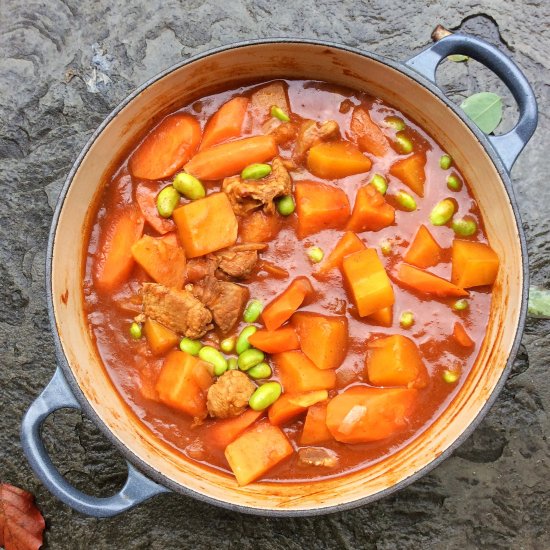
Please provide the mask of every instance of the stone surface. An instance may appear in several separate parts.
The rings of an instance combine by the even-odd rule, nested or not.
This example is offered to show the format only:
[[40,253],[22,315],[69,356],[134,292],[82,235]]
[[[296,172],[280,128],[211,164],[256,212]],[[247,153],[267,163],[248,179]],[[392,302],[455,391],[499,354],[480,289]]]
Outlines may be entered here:
[[[3,199],[0,203],[0,479],[32,490],[47,521],[46,549],[181,548],[297,549],[302,548],[496,548],[541,549],[550,547],[549,417],[550,403],[550,321],[529,320],[513,373],[497,402],[475,433],[445,462],[411,487],[369,506],[344,513],[309,519],[265,519],[235,514],[175,495],[161,496],[115,519],[98,520],[80,516],[56,500],[34,477],[23,456],[19,442],[19,427],[24,411],[49,380],[56,365],[47,317],[44,276],[45,252],[52,211],[63,181],[78,153],[100,121],[131,91],[151,76],[194,53],[241,39],[274,36],[296,36],[326,39],[373,51],[394,60],[402,60],[426,46],[437,22],[454,29],[459,27],[489,40],[515,59],[534,87],[541,111],[538,131],[521,156],[512,173],[527,238],[534,284],[550,286],[550,190],[547,167],[550,134],[548,72],[550,4],[542,0],[523,2],[488,1],[430,2],[301,0],[287,4],[264,0],[128,2],[60,0],[0,0],[0,178]],[[125,464],[87,419],[74,412],[58,412],[48,420],[44,438],[60,471],[79,487],[95,495],[107,495],[121,486],[125,477]],[[473,62],[466,64],[445,63],[438,76],[451,97],[458,101],[476,90],[506,91],[493,75]],[[508,93],[505,128],[512,125],[516,110]]]

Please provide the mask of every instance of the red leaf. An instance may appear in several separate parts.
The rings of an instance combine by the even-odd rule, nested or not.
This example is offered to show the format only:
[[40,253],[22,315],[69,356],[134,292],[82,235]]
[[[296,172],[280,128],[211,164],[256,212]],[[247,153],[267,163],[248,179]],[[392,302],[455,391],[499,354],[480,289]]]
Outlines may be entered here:
[[7,550],[38,550],[42,545],[45,522],[43,517],[34,503],[33,494],[8,484],[0,484],[0,546]]

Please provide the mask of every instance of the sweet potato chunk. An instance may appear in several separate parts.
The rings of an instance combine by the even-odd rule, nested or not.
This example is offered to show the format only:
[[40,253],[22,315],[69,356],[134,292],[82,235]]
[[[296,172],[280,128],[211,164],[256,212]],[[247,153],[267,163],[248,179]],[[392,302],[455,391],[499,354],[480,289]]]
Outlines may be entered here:
[[317,368],[313,362],[304,354],[298,351],[289,351],[273,355],[273,360],[276,365],[285,393],[299,393],[333,388],[336,383],[335,371],[330,369],[324,370]]
[[424,195],[424,186],[426,178],[424,167],[426,163],[426,157],[424,153],[416,153],[416,154],[398,161],[393,164],[390,168],[390,174],[396,177],[422,198]]
[[498,273],[499,265],[499,260],[497,254],[493,251],[489,245],[471,241],[454,239],[452,249],[452,270],[451,281],[461,288],[468,288],[493,284]]
[[276,425],[282,425],[297,417],[304,412],[311,406],[319,402],[327,400],[328,396],[327,390],[318,390],[297,394],[285,393],[268,409],[268,417],[271,424]]
[[255,211],[239,219],[239,234],[240,240],[244,243],[257,243],[268,242],[276,237],[282,226],[282,218],[277,214],[266,214],[262,211]]
[[405,262],[420,268],[432,267],[438,264],[441,259],[442,249],[426,227],[427,226],[421,225],[404,257]]
[[326,422],[327,409],[328,401],[324,401],[316,404],[309,408],[306,416],[302,433],[300,439],[300,445],[315,445],[333,439],[332,435],[328,429]]
[[360,152],[355,146],[348,142],[335,141],[322,143],[314,146],[310,149],[307,158],[307,166],[309,171],[317,177],[325,179],[337,179],[342,178],[356,174],[368,172],[372,165],[371,160]]
[[359,238],[356,234],[350,231],[346,231],[335,247],[321,264],[316,273],[323,275],[335,268],[341,268],[343,259],[346,256],[366,248],[365,244]]
[[346,227],[347,230],[356,232],[373,231],[378,231],[393,224],[395,220],[395,208],[387,203],[383,195],[372,185],[368,185],[360,188],[357,192],[356,198],[351,217]]
[[207,429],[208,441],[220,448],[224,449],[242,433],[259,419],[263,415],[265,411],[256,411],[249,409],[239,416],[232,418],[217,420],[211,427]]
[[252,346],[267,353],[279,353],[287,351],[296,350],[300,348],[300,342],[294,328],[290,327],[284,327],[273,331],[265,330],[259,330],[250,336],[248,340]]
[[156,355],[161,355],[173,348],[178,344],[179,338],[177,334],[160,323],[152,319],[147,318],[143,326],[143,331],[150,349]]
[[368,320],[369,320],[379,325],[386,327],[391,327],[393,323],[393,308],[392,306],[386,307],[377,311],[373,313],[368,316]]

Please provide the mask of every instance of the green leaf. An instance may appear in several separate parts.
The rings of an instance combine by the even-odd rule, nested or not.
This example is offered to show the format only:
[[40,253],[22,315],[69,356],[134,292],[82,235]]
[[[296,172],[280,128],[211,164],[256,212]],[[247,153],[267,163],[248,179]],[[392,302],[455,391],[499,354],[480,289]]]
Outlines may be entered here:
[[484,132],[488,134],[494,131],[501,121],[503,108],[502,99],[499,95],[489,92],[481,92],[473,95],[464,100],[460,106],[472,121]]
[[447,59],[453,62],[465,62],[469,60],[470,58],[467,56],[460,54],[455,54],[447,56]]
[[546,318],[550,319],[550,290],[545,290],[535,287],[530,287],[529,290],[528,313],[530,317],[542,318]]

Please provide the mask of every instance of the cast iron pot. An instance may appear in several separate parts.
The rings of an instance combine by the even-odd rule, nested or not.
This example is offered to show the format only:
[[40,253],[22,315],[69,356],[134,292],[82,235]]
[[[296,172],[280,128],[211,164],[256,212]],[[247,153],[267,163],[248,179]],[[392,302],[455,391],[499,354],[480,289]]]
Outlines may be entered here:
[[[326,42],[289,39],[250,41],[220,48],[192,58],[158,75],[126,99],[100,126],[75,162],[59,198],[51,229],[47,259],[47,291],[49,312],[59,365],[50,383],[30,407],[22,423],[22,446],[34,471],[53,494],[77,511],[97,517],[116,515],[159,493],[173,491],[233,510],[275,516],[304,516],[343,510],[374,501],[413,482],[447,457],[473,431],[496,398],[506,378],[520,342],[526,310],[528,278],[526,248],[508,171],[536,128],[537,109],[533,91],[515,64],[493,46],[473,37],[455,34],[438,42],[401,65],[369,53]],[[369,92],[406,113],[426,130],[452,155],[468,180],[483,215],[489,239],[502,263],[494,289],[487,333],[474,366],[455,398],[437,420],[402,450],[368,468],[339,478],[303,483],[275,484],[260,482],[240,488],[230,476],[199,467],[159,441],[126,407],[103,367],[91,339],[83,309],[80,262],[86,246],[84,229],[95,199],[112,165],[158,116],[219,89],[229,88],[245,81],[262,81],[281,77],[322,80]],[[82,409],[128,460],[128,478],[121,492],[106,498],[91,497],[75,489],[57,471],[48,456],[41,439],[41,424],[53,411],[65,407]],[[443,94],[434,82],[437,65],[449,54],[465,54],[481,62],[497,74],[509,88],[519,106],[520,118],[512,131],[497,137],[483,135]]]

